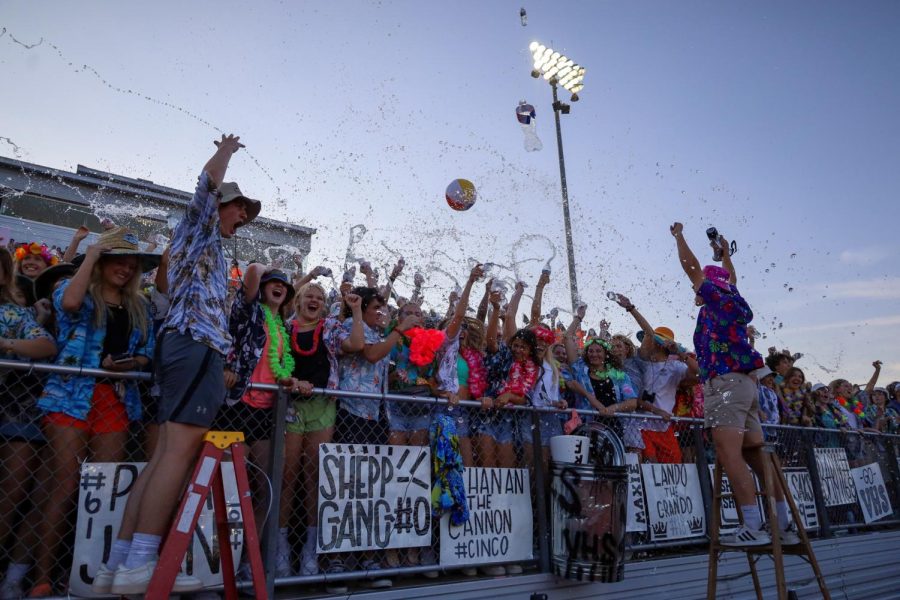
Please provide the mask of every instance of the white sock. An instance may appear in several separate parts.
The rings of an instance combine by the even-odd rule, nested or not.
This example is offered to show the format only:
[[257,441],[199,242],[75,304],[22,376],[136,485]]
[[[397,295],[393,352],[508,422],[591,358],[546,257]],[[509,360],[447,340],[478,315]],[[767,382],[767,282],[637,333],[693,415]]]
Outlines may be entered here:
[[290,545],[288,531],[288,527],[283,527],[279,528],[279,532],[277,544],[277,553],[281,555],[290,555]]
[[787,528],[790,522],[788,511],[788,505],[786,500],[776,501],[776,511],[780,530],[783,530]]
[[747,505],[740,507],[743,518],[744,526],[753,531],[757,531],[761,529],[762,524],[758,509],[756,505]]
[[127,558],[124,563],[125,569],[133,569],[139,567],[156,560],[162,537],[157,535],[135,533],[132,540],[130,549]]
[[26,576],[30,568],[30,563],[9,563],[4,580],[5,583],[9,585],[14,585],[20,583]]
[[306,531],[306,540],[303,549],[304,556],[316,556],[317,540],[317,535],[318,527],[314,526],[308,525]]
[[131,540],[126,540],[116,539],[113,544],[106,565],[109,570],[115,571],[128,557],[132,543]]

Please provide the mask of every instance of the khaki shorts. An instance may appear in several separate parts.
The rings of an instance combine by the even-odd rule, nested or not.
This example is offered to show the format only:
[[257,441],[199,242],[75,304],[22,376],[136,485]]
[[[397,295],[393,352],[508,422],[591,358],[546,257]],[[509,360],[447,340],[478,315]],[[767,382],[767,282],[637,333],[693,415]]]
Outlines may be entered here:
[[289,405],[286,420],[286,431],[292,433],[300,435],[323,430],[334,426],[336,418],[336,400],[322,395],[315,395],[308,398],[296,399]]
[[704,424],[706,428],[727,427],[742,429],[748,432],[762,432],[759,417],[758,390],[757,385],[751,377],[742,373],[728,373],[716,377],[708,381],[703,385],[704,398]]

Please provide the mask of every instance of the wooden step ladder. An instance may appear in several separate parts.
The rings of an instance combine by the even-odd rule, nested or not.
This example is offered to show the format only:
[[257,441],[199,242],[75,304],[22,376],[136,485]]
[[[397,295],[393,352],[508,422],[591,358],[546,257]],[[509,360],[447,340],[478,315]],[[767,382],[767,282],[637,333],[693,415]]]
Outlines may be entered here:
[[250,560],[254,593],[257,600],[265,600],[267,595],[266,584],[246,469],[246,455],[243,432],[209,431],[203,438],[204,444],[192,476],[160,554],[160,558],[145,595],[148,600],[168,599],[194,531],[202,508],[209,493],[213,493],[213,498],[225,595],[225,600],[237,600],[238,594],[236,584],[222,474],[221,464],[226,452],[231,452],[243,523],[243,541]]
[[[789,490],[783,474],[781,464],[773,444],[765,444],[761,446],[744,449],[745,454],[753,452],[761,452],[764,466],[762,489],[756,494],[764,497],[768,522],[770,527],[771,543],[763,546],[750,546],[742,547],[721,545],[719,541],[719,530],[721,523],[721,505],[723,497],[730,497],[734,495],[721,492],[723,468],[717,457],[714,473],[712,521],[710,529],[710,540],[707,600],[716,600],[718,562],[723,552],[742,552],[746,553],[756,594],[758,600],[763,600],[764,596],[756,566],[760,556],[771,555],[775,564],[775,572],[778,600],[788,600],[788,592],[785,577],[783,556],[787,554],[800,556],[812,567],[824,600],[830,600],[830,595],[815,556],[797,507]],[[782,491],[787,502],[801,542],[794,546],[782,547],[776,508],[775,495],[768,492],[776,486]]]

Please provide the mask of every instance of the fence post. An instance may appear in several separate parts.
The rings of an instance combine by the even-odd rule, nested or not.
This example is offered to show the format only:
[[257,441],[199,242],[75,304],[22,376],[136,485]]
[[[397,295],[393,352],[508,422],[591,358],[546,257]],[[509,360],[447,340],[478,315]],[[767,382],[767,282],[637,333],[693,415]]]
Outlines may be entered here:
[[709,474],[708,461],[706,455],[705,445],[703,441],[702,426],[695,423],[691,423],[691,431],[693,435],[696,455],[696,460],[702,496],[705,508],[707,524],[712,523],[712,512],[713,506],[712,497],[712,483]]
[[819,523],[819,538],[829,538],[833,536],[831,529],[830,521],[821,488],[821,484],[815,456],[815,438],[812,432],[804,429],[801,433],[801,438],[804,442],[806,450],[806,461],[811,480]]
[[279,385],[273,409],[274,419],[269,459],[270,471],[267,475],[271,482],[272,495],[263,539],[263,561],[266,573],[267,598],[275,598],[274,585],[276,558],[279,528],[280,500],[283,481],[284,455],[285,422],[287,411],[287,405],[291,398],[286,389]]
[[533,461],[534,469],[534,480],[538,521],[539,567],[542,572],[550,572],[550,536],[548,514],[549,507],[546,493],[546,474],[544,468],[540,416],[538,411],[531,408]]

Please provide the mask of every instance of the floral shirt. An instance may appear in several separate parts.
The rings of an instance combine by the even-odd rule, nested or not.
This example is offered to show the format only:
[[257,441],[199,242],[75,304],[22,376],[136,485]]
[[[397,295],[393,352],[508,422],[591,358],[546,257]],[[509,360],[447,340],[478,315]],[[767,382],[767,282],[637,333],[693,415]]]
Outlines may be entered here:
[[237,375],[237,381],[233,387],[226,392],[226,400],[231,406],[241,400],[262,354],[266,341],[265,318],[259,301],[260,297],[259,291],[253,300],[248,302],[245,297],[243,283],[240,288],[235,295],[232,305],[229,320],[229,332],[233,341],[231,348],[226,357],[226,368]]
[[752,321],[753,313],[746,301],[741,297],[736,288],[732,287],[732,293],[727,293],[708,280],[704,280],[697,292],[704,301],[697,318],[697,324],[694,335],[694,343],[700,369],[700,380],[705,382],[717,376],[732,372],[748,373],[764,366],[763,358],[749,343],[747,333],[747,325]]
[[[70,367],[100,368],[103,343],[106,333],[105,324],[94,326],[94,303],[91,294],[86,294],[77,313],[66,312],[62,307],[62,297],[70,282],[65,280],[53,294],[53,305],[57,316],[58,332],[56,340],[59,352],[54,364]],[[90,409],[96,378],[91,376],[81,376],[53,373],[48,376],[38,406],[44,412],[60,412],[80,420],[86,420]],[[154,338],[151,330],[145,334],[133,327],[129,336],[128,353],[134,356],[141,356],[151,359],[154,351]],[[124,402],[129,419],[133,421],[141,417],[141,402],[136,380],[122,380],[124,387]],[[144,302],[149,327],[151,320],[149,302]]]
[[786,389],[782,389],[782,394],[784,399],[783,410],[783,423],[790,425],[802,425],[802,419],[805,407],[808,411],[812,408],[806,392],[802,389],[790,390]]
[[[337,376],[337,388],[341,390],[383,394],[387,391],[388,369],[390,358],[389,354],[374,363],[369,362],[361,352],[346,354],[342,353],[341,344],[350,337],[353,322],[352,318],[347,318],[338,326],[330,328],[326,327],[325,340],[330,352],[338,357],[338,370],[332,369],[332,376]],[[378,420],[382,403],[382,399],[349,398],[343,397],[340,401],[340,408],[357,417],[373,420]],[[383,334],[363,323],[365,345],[377,344],[383,341]]]
[[226,317],[228,267],[223,251],[223,244],[219,225],[218,194],[208,173],[204,171],[199,177],[197,186],[183,218],[175,228],[170,247],[170,257],[168,270],[170,307],[163,327],[175,329],[210,347],[224,355],[228,354],[231,344]]
[[0,338],[29,340],[38,339],[53,339],[51,335],[36,321],[32,311],[27,308],[14,304],[6,304],[0,305]]
[[[575,363],[570,366],[569,370],[562,372],[565,377],[567,373],[570,380],[574,380],[581,384],[587,392],[592,392],[593,386],[590,377],[590,370],[583,358],[579,358]],[[620,402],[628,399],[637,397],[630,379],[626,372],[622,372],[622,377],[613,380],[615,390],[616,402]],[[587,397],[573,392],[573,394],[576,398],[576,406],[573,408],[581,409],[594,410]]]
[[775,391],[761,384],[758,387],[759,394],[758,398],[759,404],[759,416],[762,424],[779,424],[780,420],[779,411],[779,400]]

